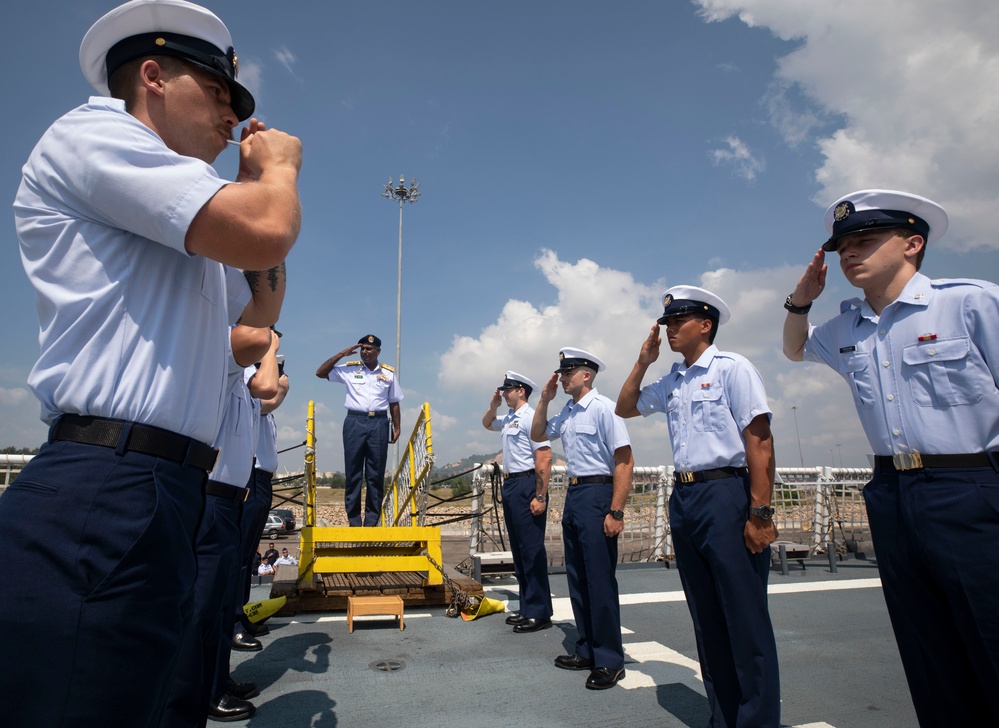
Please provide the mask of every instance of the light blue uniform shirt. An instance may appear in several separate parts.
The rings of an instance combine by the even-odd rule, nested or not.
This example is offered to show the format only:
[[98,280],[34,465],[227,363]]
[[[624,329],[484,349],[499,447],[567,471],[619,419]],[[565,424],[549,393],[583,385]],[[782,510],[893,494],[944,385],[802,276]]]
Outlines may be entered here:
[[591,389],[577,404],[570,400],[559,413],[547,421],[547,436],[552,440],[561,439],[567,460],[567,474],[570,478],[598,475],[613,475],[616,467],[614,454],[617,449],[631,444],[624,420],[614,413],[615,402],[599,394],[596,389]]
[[184,239],[194,216],[225,183],[209,164],[170,151],[157,134],[124,111],[123,101],[93,96],[89,103],[62,116],[45,132],[26,163],[13,207],[23,266],[36,292],[40,354],[27,382],[41,403],[41,419],[50,424],[61,412],[107,417],[152,424],[211,444],[218,433],[225,401],[228,328],[250,300],[250,290],[240,274],[229,278],[220,263],[185,252]]
[[639,412],[646,417],[655,412],[666,412],[675,468],[679,471],[699,471],[724,467],[745,467],[747,463],[743,431],[753,419],[762,414],[771,415],[761,376],[752,364],[740,354],[721,351],[713,345],[708,347],[689,368],[681,361],[674,364],[669,374],[642,388],[637,405]]
[[[278,465],[277,436],[276,422],[272,413],[259,414],[258,432],[255,450],[255,462],[254,467],[273,473],[276,471]],[[249,366],[244,371],[244,381],[248,387],[250,382],[257,372],[256,366]]]
[[522,472],[535,469],[534,451],[544,447],[550,447],[550,441],[535,442],[530,439],[530,431],[535,411],[529,404],[525,403],[515,411],[509,408],[507,415],[501,418],[497,416],[491,424],[492,431],[502,431],[503,457],[503,464],[505,473]]
[[819,326],[811,326],[803,354],[806,360],[826,363],[840,373],[848,383],[864,430],[876,455],[916,452],[927,454],[957,454],[999,450],[999,392],[995,373],[999,370],[999,288],[991,282],[965,279],[931,280],[918,272],[907,284],[897,299],[877,315],[865,300],[855,298],[842,302],[840,315]]
[[389,403],[400,402],[404,397],[395,372],[390,370],[380,363],[374,370],[370,370],[360,361],[352,361],[332,367],[327,379],[332,382],[340,382],[346,385],[345,409],[360,411],[388,411]]
[[261,402],[251,395],[244,379],[245,368],[235,362],[230,350],[227,374],[228,392],[227,404],[219,434],[213,446],[220,450],[215,467],[209,474],[209,479],[243,488],[247,485],[252,470],[260,420]]

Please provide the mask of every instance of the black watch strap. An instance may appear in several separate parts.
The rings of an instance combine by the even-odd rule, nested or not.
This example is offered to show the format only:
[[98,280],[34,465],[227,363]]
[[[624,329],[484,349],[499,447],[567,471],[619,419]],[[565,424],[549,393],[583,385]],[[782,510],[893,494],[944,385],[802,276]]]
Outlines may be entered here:
[[784,308],[792,314],[801,315],[807,314],[810,310],[812,306],[811,302],[805,306],[795,306],[792,302],[792,294],[789,294],[784,303]]

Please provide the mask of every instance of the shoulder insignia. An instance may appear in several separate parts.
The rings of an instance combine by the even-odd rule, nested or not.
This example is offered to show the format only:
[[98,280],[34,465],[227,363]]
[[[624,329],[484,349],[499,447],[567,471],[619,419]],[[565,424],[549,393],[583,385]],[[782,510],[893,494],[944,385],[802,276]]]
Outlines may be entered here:
[[357,361],[349,361],[343,364],[342,366],[354,366],[361,365],[363,361],[359,360],[355,360]]
[[394,372],[395,370],[393,366],[384,363],[380,366],[384,369],[391,372]]

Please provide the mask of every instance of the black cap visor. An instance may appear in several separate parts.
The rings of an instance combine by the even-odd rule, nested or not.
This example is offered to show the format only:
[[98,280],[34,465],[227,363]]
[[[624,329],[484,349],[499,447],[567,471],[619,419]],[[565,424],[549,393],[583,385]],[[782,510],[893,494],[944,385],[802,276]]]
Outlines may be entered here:
[[108,51],[105,61],[108,79],[119,68],[129,61],[146,56],[163,55],[176,57],[205,70],[225,80],[230,93],[231,107],[240,122],[251,116],[255,108],[255,102],[248,90],[236,81],[236,54],[231,46],[226,52],[203,40],[178,34],[161,32],[141,34],[124,39],[116,44]]

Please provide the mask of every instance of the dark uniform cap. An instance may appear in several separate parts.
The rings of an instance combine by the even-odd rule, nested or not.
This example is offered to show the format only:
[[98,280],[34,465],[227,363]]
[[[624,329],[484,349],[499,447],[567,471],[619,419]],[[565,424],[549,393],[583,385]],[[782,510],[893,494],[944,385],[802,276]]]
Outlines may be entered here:
[[506,371],[503,384],[498,389],[502,391],[524,387],[526,394],[528,396],[537,388],[537,384],[530,379],[513,371]]
[[597,357],[590,353],[580,349],[569,347],[565,347],[561,349],[559,354],[560,364],[559,368],[554,371],[558,373],[578,367],[582,366],[590,368],[598,372],[602,371],[606,368],[604,363]]
[[221,20],[209,10],[184,0],[132,0],[109,12],[93,24],[83,39],[80,49],[80,63],[85,77],[100,94],[109,96],[108,77],[128,61],[145,56],[166,55],[180,58],[225,80],[230,92],[232,109],[241,122],[250,117],[255,109],[254,99],[248,90],[237,82],[238,62],[228,30]]
[[358,340],[358,344],[368,344],[372,345],[376,348],[381,348],[381,342],[380,338],[372,334],[369,334],[362,337]]
[[662,316],[656,321],[661,325],[666,324],[669,318],[697,313],[705,315],[720,325],[726,323],[731,317],[730,309],[721,298],[705,289],[694,286],[681,285],[669,288],[663,295],[664,310]]
[[929,199],[899,191],[873,189],[853,192],[837,201],[826,210],[824,221],[830,236],[822,246],[823,251],[831,252],[837,250],[839,237],[866,230],[890,228],[906,228],[922,236],[928,244],[937,240],[944,234],[948,226],[948,215],[942,207]]

